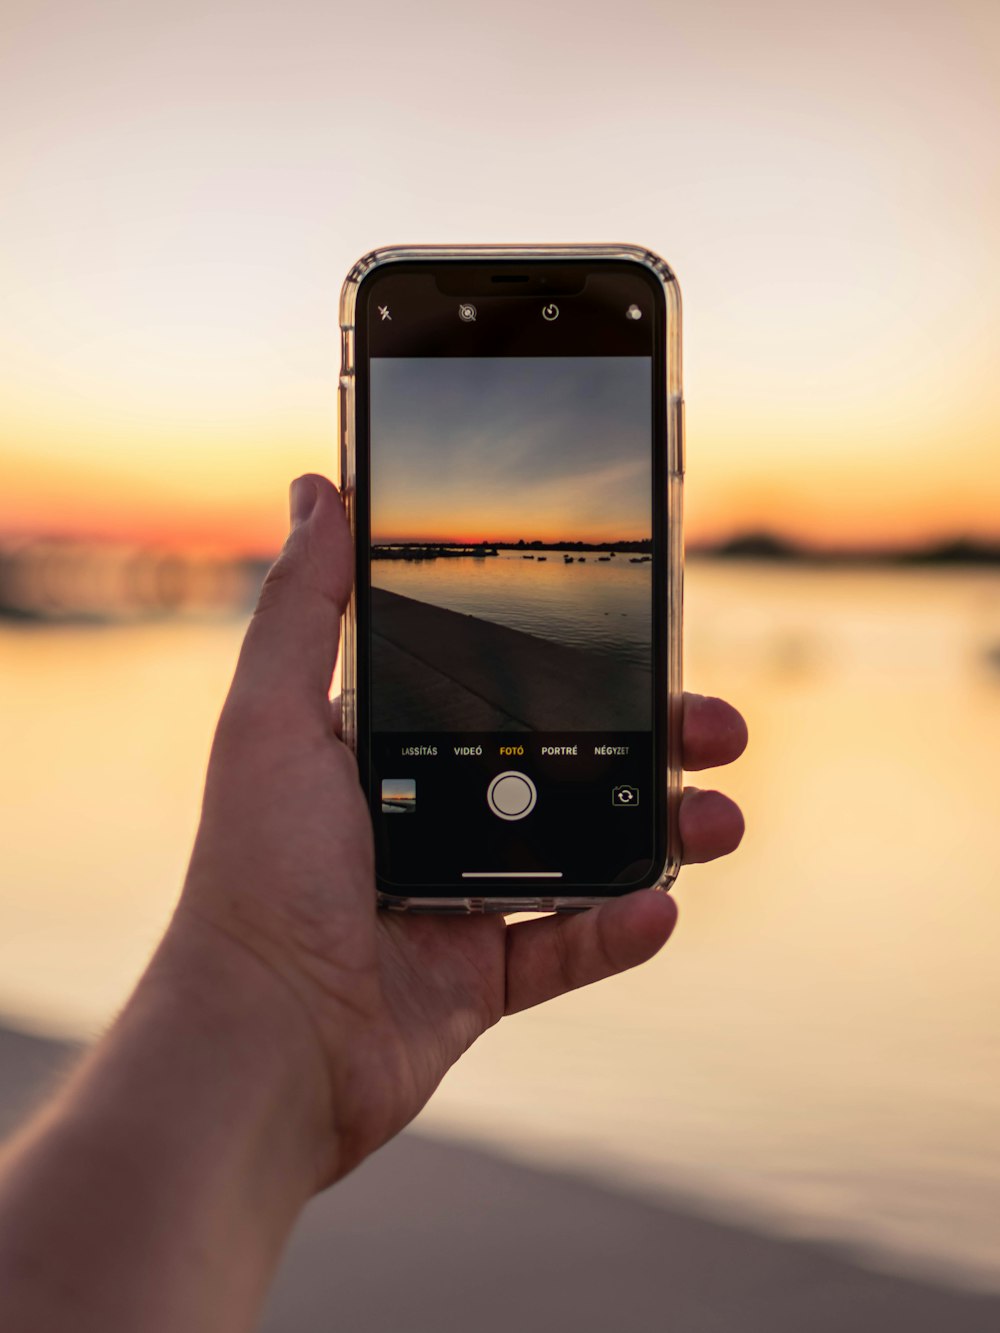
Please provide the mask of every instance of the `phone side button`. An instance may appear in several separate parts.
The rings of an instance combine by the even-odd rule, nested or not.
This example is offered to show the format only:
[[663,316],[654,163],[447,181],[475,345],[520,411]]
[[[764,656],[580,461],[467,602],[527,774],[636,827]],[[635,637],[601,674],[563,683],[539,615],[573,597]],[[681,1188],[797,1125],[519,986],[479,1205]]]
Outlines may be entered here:
[[345,386],[341,384],[338,391],[339,461],[339,469],[338,486],[343,487],[347,470],[347,420],[348,402]]
[[675,429],[677,445],[676,453],[677,461],[677,468],[679,475],[683,476],[686,471],[686,452],[685,401],[681,399],[675,403]]

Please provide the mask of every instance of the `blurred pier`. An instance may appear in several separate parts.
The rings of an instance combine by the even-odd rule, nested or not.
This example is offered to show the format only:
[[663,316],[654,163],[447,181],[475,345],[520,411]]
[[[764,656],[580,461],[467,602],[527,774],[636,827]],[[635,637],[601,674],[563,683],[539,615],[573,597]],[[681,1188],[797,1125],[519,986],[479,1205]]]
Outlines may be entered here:
[[175,615],[219,615],[242,613],[252,606],[268,565],[268,560],[182,553],[148,547],[100,542],[40,538],[0,547],[0,618],[31,623],[116,623]]

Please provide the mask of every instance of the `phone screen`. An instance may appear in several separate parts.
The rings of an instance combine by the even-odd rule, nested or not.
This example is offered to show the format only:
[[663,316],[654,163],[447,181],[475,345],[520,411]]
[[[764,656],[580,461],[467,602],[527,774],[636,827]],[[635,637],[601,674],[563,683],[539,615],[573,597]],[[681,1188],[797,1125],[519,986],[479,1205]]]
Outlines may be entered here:
[[358,314],[358,752],[374,822],[379,885],[390,894],[470,896],[623,892],[656,881],[665,858],[665,690],[661,688],[666,647],[664,565],[669,553],[663,497],[665,304],[659,282],[638,263],[600,262],[533,266],[387,265],[362,284]]

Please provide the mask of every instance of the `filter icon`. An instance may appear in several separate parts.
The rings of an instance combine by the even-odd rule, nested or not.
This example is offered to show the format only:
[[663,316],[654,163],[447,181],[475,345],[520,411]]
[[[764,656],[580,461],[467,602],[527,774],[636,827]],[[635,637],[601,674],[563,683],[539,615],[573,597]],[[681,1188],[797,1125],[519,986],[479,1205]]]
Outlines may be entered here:
[[642,311],[639,306],[635,304],[631,304],[626,311],[626,317],[630,320],[640,320],[642,317]]

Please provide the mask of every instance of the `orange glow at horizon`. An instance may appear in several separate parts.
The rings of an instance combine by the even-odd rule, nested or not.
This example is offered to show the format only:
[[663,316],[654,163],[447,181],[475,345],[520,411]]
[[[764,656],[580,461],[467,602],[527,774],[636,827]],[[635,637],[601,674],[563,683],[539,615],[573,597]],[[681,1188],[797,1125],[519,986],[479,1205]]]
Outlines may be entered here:
[[[333,476],[331,442],[282,449],[250,470],[236,450],[220,450],[212,468],[184,468],[176,475],[125,475],[108,462],[101,468],[46,459],[24,460],[5,472],[0,504],[0,541],[37,535],[100,539],[240,555],[270,554],[279,548],[287,529],[287,486],[293,476],[310,470]],[[851,465],[812,469],[807,478],[793,475],[734,478],[726,467],[701,465],[691,444],[685,502],[686,540],[693,546],[724,540],[741,533],[767,531],[810,547],[878,549],[919,545],[959,535],[994,541],[1000,532],[1000,502],[984,464],[978,488],[975,474],[945,478],[917,470],[901,471],[889,464],[868,473],[864,485]],[[582,530],[578,524],[519,521],[498,513],[493,521],[477,512],[476,525],[456,525],[445,516],[423,514],[382,524],[373,539],[379,542],[450,541],[472,544],[479,541],[640,540],[649,533],[623,531],[622,525]]]
[[[69,441],[53,431],[38,439],[34,449],[0,449],[0,541],[37,535],[80,537],[241,554],[269,554],[280,546],[287,528],[287,487],[294,475],[313,470],[336,478],[333,418],[297,421],[293,435],[282,422],[234,423],[211,439],[171,442],[161,427],[148,447],[102,435],[92,426]],[[691,546],[730,538],[742,532],[768,531],[808,546],[875,549],[924,544],[958,535],[994,541],[1000,531],[1000,471],[990,423],[984,422],[945,468],[938,462],[945,426],[932,422],[907,437],[904,447],[873,452],[832,446],[821,437],[807,468],[801,459],[814,448],[791,430],[787,438],[739,433],[747,457],[736,467],[730,438],[712,438],[716,430],[737,428],[718,412],[689,399],[685,529]],[[379,541],[629,540],[646,536],[615,524],[582,532],[578,523],[546,520],[544,512],[512,518],[499,504],[492,513],[477,504],[475,525],[456,525],[449,513],[394,514],[379,522]]]

